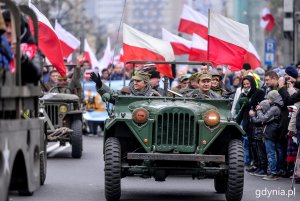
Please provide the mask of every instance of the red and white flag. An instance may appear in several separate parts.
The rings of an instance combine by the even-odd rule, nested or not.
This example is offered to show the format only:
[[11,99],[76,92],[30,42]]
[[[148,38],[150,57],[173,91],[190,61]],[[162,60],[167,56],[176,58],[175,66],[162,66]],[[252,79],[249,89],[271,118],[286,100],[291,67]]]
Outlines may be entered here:
[[173,34],[166,30],[167,29],[162,28],[162,40],[170,42],[171,44],[175,55],[180,55],[189,54],[191,46],[191,41],[189,41],[179,36]]
[[[60,41],[53,28],[49,21],[34,5],[29,2],[29,7],[34,11],[37,16],[38,20],[38,39],[39,47],[42,53],[48,58],[51,63],[63,77],[66,75],[66,68],[64,64],[63,54],[61,48]],[[32,23],[30,23],[32,29]]]
[[190,53],[188,60],[193,61],[199,61],[204,62],[202,61],[207,61],[207,52],[208,44],[207,40],[204,39],[196,34],[193,34],[192,43],[192,45]]
[[100,68],[99,67],[99,63],[95,55],[91,49],[88,43],[87,39],[85,39],[84,42],[84,55],[85,59],[89,61],[93,69],[96,67]]
[[113,57],[114,53],[111,49],[111,46],[110,39],[108,36],[107,41],[107,43],[104,53],[103,57],[100,59],[99,64],[99,69],[100,73],[103,68],[107,68],[109,64],[113,62]]
[[208,18],[204,15],[194,10],[190,7],[186,5],[185,4],[182,12],[178,30],[180,32],[186,33],[191,35],[194,33],[195,33],[205,39],[207,39],[208,31]]
[[57,35],[60,41],[63,54],[64,58],[68,58],[70,54],[80,46],[80,41],[74,36],[69,32],[64,29],[56,20],[55,22],[55,26],[54,28]]
[[215,65],[223,65],[225,64],[230,66],[232,71],[236,71],[241,70],[244,62],[244,57],[247,51],[249,44],[249,30],[248,25],[246,25],[225,17],[217,13],[211,11],[210,14],[209,24],[208,43],[208,60]]
[[251,42],[249,40],[249,45],[247,54],[245,55],[245,59],[244,63],[248,63],[250,64],[252,69],[257,69],[255,68],[261,67],[261,61],[259,56],[255,48]]
[[[125,61],[134,60],[138,60],[161,61],[174,61],[175,59],[174,53],[170,42],[164,41],[160,39],[155,38],[137,30],[123,23],[123,41],[124,59]],[[172,70],[170,65],[157,65],[157,69],[160,73],[164,75],[172,78]]]
[[270,8],[264,8],[261,13],[261,17],[260,26],[263,28],[268,32],[272,31],[273,27],[274,29],[275,24],[275,20],[269,9]]

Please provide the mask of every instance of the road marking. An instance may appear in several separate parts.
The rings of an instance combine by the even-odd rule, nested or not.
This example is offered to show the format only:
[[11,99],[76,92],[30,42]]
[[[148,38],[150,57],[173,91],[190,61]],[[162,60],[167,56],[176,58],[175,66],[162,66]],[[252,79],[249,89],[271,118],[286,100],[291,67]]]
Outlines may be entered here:
[[60,145],[60,143],[58,142],[48,147],[47,148],[47,153],[48,153],[54,150],[55,149],[57,149]]
[[49,154],[48,153],[48,157],[52,157],[59,153],[60,152],[70,147],[70,144],[68,143],[65,144],[67,145],[60,147],[54,151]]

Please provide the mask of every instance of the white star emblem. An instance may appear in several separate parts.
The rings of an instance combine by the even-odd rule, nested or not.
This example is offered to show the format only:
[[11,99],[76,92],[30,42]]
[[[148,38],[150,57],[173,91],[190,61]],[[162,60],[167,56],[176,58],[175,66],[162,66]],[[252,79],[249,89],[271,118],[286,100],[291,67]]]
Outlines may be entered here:
[[8,145],[8,141],[9,140],[5,139],[5,146],[3,151],[4,165],[4,174],[7,170],[8,173],[10,173],[9,162],[10,150],[9,152]]

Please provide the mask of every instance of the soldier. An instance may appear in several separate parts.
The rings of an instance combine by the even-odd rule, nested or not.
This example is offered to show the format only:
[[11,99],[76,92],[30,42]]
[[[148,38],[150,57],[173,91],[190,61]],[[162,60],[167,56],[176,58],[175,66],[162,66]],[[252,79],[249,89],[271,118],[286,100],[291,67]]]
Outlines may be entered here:
[[221,98],[221,96],[215,92],[211,90],[211,84],[212,76],[209,74],[205,72],[204,73],[200,73],[198,77],[199,89],[196,89],[190,93],[185,96],[190,97],[205,99],[216,99]]
[[213,69],[212,70],[211,68],[210,73],[212,77],[211,86],[211,90],[212,90],[222,96],[226,94],[227,93],[225,89],[223,89],[220,85],[220,83],[222,79],[222,77],[217,70]]
[[136,72],[128,86],[123,87],[120,91],[114,91],[112,90],[102,82],[100,76],[93,72],[92,72],[90,76],[90,80],[95,82],[96,84],[96,89],[98,93],[102,96],[103,94],[108,93],[110,94],[110,98],[109,100],[112,104],[115,101],[112,96],[114,93],[126,95],[137,96],[160,96],[160,95],[157,91],[153,90],[149,81],[150,77],[150,74],[145,72]]
[[[188,88],[189,79],[188,78],[186,75],[184,75],[178,78],[178,85],[174,87],[173,86],[171,90],[175,92],[180,93],[185,92]],[[172,96],[171,92],[170,94],[169,92],[169,96]]]
[[166,94],[164,90],[164,89],[159,86],[160,78],[161,80],[160,73],[157,71],[151,71],[149,72],[150,74],[150,82],[152,89],[156,90],[161,96],[166,96]]
[[45,87],[45,89],[43,90],[48,91],[52,88],[57,86],[59,73],[58,71],[54,69],[54,71],[53,69],[50,73],[50,78],[48,82],[44,85]]

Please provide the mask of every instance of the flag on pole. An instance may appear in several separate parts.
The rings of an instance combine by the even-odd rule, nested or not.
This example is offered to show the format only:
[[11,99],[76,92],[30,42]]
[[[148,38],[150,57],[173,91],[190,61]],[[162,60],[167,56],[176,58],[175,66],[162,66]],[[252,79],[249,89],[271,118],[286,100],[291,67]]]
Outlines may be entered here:
[[95,67],[97,67],[99,68],[99,63],[95,55],[91,49],[89,44],[88,43],[87,39],[85,39],[84,42],[84,56],[87,61],[89,61],[89,62],[94,70]]
[[275,24],[275,20],[272,14],[269,9],[270,8],[264,8],[261,13],[262,18],[261,16],[260,26],[263,28],[268,32],[272,31],[273,27],[274,29]]
[[[60,43],[60,41],[53,28],[49,21],[34,5],[29,2],[29,7],[34,11],[37,16],[38,20],[38,39],[39,47],[42,53],[48,58],[51,63],[63,77],[66,75],[66,68],[64,64],[63,55]],[[31,29],[33,29],[32,23],[30,23],[31,25]]]
[[[137,30],[123,23],[123,40],[124,60],[127,61],[132,60],[167,61],[174,61],[175,59],[174,53],[170,42],[164,41],[160,39],[155,38]],[[157,65],[157,69],[160,73],[164,75],[172,78],[172,70],[170,65]]]
[[192,45],[190,53],[188,60],[193,61],[201,61],[199,62],[207,61],[207,50],[208,44],[207,40],[204,39],[196,34],[193,34],[192,43]]
[[195,33],[205,39],[207,39],[208,31],[208,18],[204,15],[194,10],[190,7],[186,5],[185,4],[181,15],[178,31],[184,33],[190,34],[191,36],[194,32]]
[[74,36],[69,32],[64,29],[56,20],[55,22],[55,26],[54,28],[57,35],[60,41],[61,46],[64,58],[68,58],[71,53],[80,46],[80,41]]
[[99,64],[99,72],[100,70],[100,73],[103,68],[107,68],[110,63],[112,63],[113,55],[114,55],[112,49],[111,51],[111,46],[110,39],[108,36],[107,41],[107,43],[104,53],[103,57],[100,59]]
[[259,56],[255,48],[251,42],[249,40],[249,45],[247,54],[245,55],[245,59],[244,63],[249,63],[251,65],[252,69],[257,69],[255,68],[261,67],[261,61]]
[[167,29],[162,28],[162,40],[170,42],[173,49],[175,55],[180,55],[189,54],[192,42],[185,39],[179,36],[173,34],[166,30]]
[[236,71],[241,70],[244,62],[244,57],[247,51],[249,44],[249,30],[248,25],[243,24],[230,19],[212,11],[210,11],[209,27],[208,40],[208,60],[212,62],[215,66],[225,64],[230,66],[232,71]]

